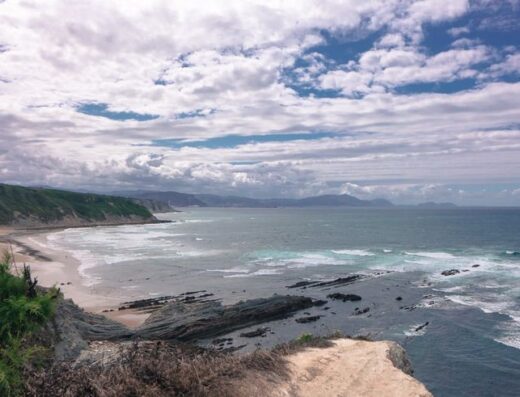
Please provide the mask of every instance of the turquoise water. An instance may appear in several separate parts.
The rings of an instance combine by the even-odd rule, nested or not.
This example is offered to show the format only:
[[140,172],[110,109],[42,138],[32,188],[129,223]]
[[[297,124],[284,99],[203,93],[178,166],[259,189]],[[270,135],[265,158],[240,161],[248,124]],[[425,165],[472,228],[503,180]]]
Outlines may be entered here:
[[[358,317],[351,314],[353,308],[344,304],[334,304],[331,308],[337,315],[326,314],[320,324],[312,325],[312,332],[324,334],[336,329],[349,333],[368,333],[378,339],[389,338],[404,344],[412,359],[416,374],[437,396],[514,396],[520,388],[520,210],[503,209],[412,210],[390,209],[308,209],[190,209],[181,213],[160,215],[176,222],[168,224],[66,230],[49,236],[50,244],[69,250],[82,262],[81,271],[86,285],[125,299],[180,293],[194,289],[207,289],[225,302],[280,293],[302,293],[322,298],[326,292],[286,290],[285,286],[306,279],[328,279],[354,273],[366,275],[366,280],[344,289],[361,295],[371,308],[370,316]],[[277,334],[269,340],[274,343],[296,336],[303,331],[289,322],[281,322]],[[446,277],[440,272],[455,268],[461,273]],[[414,329],[427,320],[429,326],[418,332]],[[400,309],[403,305],[415,307],[412,311]],[[396,296],[403,296],[402,305],[395,301]]]

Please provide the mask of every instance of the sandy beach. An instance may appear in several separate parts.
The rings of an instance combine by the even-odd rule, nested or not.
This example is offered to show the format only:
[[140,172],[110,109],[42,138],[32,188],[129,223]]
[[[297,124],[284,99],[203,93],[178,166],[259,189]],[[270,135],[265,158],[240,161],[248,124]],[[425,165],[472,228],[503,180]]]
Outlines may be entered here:
[[146,318],[148,314],[132,310],[118,311],[121,299],[106,294],[95,286],[86,286],[78,270],[81,263],[72,255],[65,251],[59,251],[48,246],[47,235],[60,230],[29,230],[1,226],[0,231],[0,253],[8,252],[14,256],[15,269],[21,270],[25,264],[30,266],[33,276],[37,278],[40,286],[47,287],[58,287],[67,299],[71,299],[85,310],[93,313],[102,314],[114,320],[121,322],[130,327],[135,327],[141,324]]

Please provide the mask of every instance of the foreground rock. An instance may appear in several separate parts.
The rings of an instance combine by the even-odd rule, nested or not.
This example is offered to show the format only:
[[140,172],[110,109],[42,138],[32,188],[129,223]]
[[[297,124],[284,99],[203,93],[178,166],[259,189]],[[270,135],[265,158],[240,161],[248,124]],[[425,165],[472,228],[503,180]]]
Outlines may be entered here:
[[310,348],[287,357],[290,373],[288,381],[282,382],[278,388],[268,395],[273,396],[283,396],[312,397],[316,396],[369,397],[432,397],[431,393],[418,381],[411,376],[411,366],[404,350],[396,343],[387,341],[375,342],[346,339],[333,340],[333,347],[321,348]]
[[119,322],[112,321],[104,316],[90,313],[85,311],[79,307],[70,300],[60,300],[57,306],[54,318],[40,333],[48,343],[54,347],[55,357],[58,361],[66,361],[75,359],[81,351],[88,348],[88,342],[93,341],[118,341],[130,339],[133,335],[132,331]]
[[217,336],[239,329],[277,319],[284,318],[302,309],[311,307],[315,304],[311,298],[300,296],[280,296],[276,295],[270,298],[255,299],[246,301],[242,301],[234,305],[224,306],[219,302],[200,302],[188,304],[180,302],[171,302],[152,314],[141,327],[136,330],[136,336],[143,339],[155,339],[189,341]]

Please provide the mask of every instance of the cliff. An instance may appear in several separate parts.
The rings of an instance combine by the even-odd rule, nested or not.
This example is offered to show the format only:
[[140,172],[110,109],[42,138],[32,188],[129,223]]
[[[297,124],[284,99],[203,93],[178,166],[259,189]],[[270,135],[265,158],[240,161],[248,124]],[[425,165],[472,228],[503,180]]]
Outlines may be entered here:
[[7,225],[23,227],[69,226],[79,226],[95,224],[112,224],[152,222],[157,221],[147,208],[129,199],[119,197],[80,193],[50,189],[42,189],[0,184],[0,225]]

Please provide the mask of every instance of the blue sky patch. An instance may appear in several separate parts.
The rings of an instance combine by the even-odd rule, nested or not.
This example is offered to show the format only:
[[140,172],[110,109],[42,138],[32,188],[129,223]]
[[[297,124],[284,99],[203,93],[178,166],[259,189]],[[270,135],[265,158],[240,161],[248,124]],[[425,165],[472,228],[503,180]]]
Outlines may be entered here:
[[138,113],[130,111],[117,112],[108,110],[108,105],[104,103],[84,103],[76,107],[76,110],[80,113],[95,116],[107,118],[112,120],[123,121],[130,120],[143,121],[147,121],[155,119],[159,117],[158,115],[146,114]]

